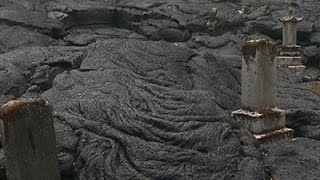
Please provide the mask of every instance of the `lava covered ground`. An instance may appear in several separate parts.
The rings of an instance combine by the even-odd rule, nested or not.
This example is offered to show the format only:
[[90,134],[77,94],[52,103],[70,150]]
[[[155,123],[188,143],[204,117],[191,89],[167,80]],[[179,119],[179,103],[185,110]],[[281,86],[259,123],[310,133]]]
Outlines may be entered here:
[[[0,0],[0,104],[21,97],[42,97],[48,100],[54,111],[54,124],[56,132],[59,164],[63,180],[158,179],[188,179],[261,180],[265,179],[296,180],[312,180],[320,178],[320,78],[319,60],[320,56],[320,0],[297,0],[297,13],[305,18],[298,26],[298,39],[307,69],[304,76],[289,74],[279,69],[278,74],[278,107],[286,111],[287,127],[295,129],[295,140],[267,146],[259,146],[251,133],[246,130],[235,128],[230,112],[240,108],[241,45],[247,40],[258,38],[270,39],[277,44],[281,44],[282,32],[282,24],[276,18],[287,14],[288,2],[281,0],[128,0]],[[217,22],[212,30],[206,26],[212,7],[218,8]],[[5,163],[3,150],[0,150],[0,179],[5,180]]]

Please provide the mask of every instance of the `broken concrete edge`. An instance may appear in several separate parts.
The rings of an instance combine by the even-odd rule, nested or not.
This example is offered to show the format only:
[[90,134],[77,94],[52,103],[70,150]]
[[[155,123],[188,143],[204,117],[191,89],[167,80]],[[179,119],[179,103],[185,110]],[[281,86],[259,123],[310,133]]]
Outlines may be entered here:
[[267,108],[259,110],[256,111],[252,111],[241,109],[234,111],[231,114],[232,117],[237,116],[249,116],[253,118],[260,118],[268,116],[277,116],[284,113],[285,111],[281,109],[277,108]]
[[[240,129],[243,128],[247,129],[253,133],[256,134],[261,134],[266,133],[286,127],[285,126],[285,115],[284,111],[282,112],[275,112],[269,109],[265,109],[262,113],[257,113],[253,116],[249,115],[237,114],[232,117],[235,119],[236,127]],[[258,114],[260,114],[260,116],[255,116]]]
[[266,46],[270,46],[274,48],[275,46],[275,45],[271,40],[265,39],[258,39],[254,40],[246,41],[242,46],[242,52],[244,56],[250,56],[255,57],[256,55],[256,51],[257,47]]
[[280,129],[272,131],[267,133],[261,134],[254,134],[255,138],[260,141],[264,140],[264,139],[272,137],[276,137],[283,134],[289,134],[290,137],[293,136],[293,129],[285,127],[285,128]]
[[8,102],[2,106],[1,105],[0,112],[0,118],[5,122],[13,120],[12,116],[19,112],[21,109],[27,105],[34,105],[44,107],[44,106],[48,106],[48,101],[42,98],[38,98],[34,99],[35,98],[31,98],[25,99],[27,98],[20,98],[22,99],[13,100]]

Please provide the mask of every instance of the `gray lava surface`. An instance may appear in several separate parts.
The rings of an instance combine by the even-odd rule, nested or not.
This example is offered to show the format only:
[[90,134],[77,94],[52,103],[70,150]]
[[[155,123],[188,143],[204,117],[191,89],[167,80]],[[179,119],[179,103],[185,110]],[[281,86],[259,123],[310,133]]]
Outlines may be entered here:
[[[257,38],[270,39],[278,44],[282,41],[282,25],[276,18],[287,14],[289,3],[282,0],[267,0],[261,1],[245,0],[107,0],[0,0],[0,104],[21,97],[45,97],[53,108],[60,169],[63,180],[91,180],[168,179],[267,180],[271,179],[314,180],[320,178],[320,82],[317,86],[320,75],[320,0],[300,0],[293,3],[297,8],[297,13],[306,18],[299,24],[298,41],[307,66],[306,77],[286,73],[279,69],[278,74],[278,107],[286,110],[287,126],[295,130],[296,140],[268,146],[259,146],[251,133],[243,129],[235,128],[230,112],[240,108],[241,44],[247,40]],[[214,29],[208,29],[207,24],[212,7],[218,8],[217,21]],[[5,180],[5,162],[2,148],[0,151],[0,179]]]

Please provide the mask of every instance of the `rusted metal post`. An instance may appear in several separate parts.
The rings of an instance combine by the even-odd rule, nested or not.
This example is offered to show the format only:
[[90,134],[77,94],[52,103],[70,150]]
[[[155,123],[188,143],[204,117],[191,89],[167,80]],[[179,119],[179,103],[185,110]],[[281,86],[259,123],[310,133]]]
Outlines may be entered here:
[[276,47],[271,41],[267,40],[253,40],[245,43],[242,48],[243,57],[242,62],[242,74],[241,105],[243,109],[256,110],[266,108],[271,108],[275,107],[276,103],[276,97],[277,93],[276,86],[276,71],[277,63],[275,58],[276,52]]
[[53,125],[52,113],[52,109],[44,99],[21,99],[19,100],[11,101],[1,107],[0,112],[3,125],[3,141],[6,163],[6,172],[8,180],[60,180],[60,175],[58,166],[56,144],[55,137],[55,133]]

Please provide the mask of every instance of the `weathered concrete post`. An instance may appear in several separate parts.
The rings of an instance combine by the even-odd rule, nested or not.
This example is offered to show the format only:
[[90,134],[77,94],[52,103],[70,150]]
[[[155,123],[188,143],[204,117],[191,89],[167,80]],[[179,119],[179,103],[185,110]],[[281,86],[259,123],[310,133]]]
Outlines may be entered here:
[[279,48],[281,48],[280,56],[277,57],[279,66],[284,67],[284,69],[294,73],[297,74],[303,74],[306,68],[306,67],[302,65],[302,56],[301,58],[300,53],[298,50],[300,46],[298,45],[297,44],[297,23],[303,20],[303,18],[301,17],[297,17],[294,13],[292,8],[290,8],[289,11],[288,15],[283,17],[279,18],[278,17],[279,21],[283,23],[283,45]]
[[242,72],[241,105],[241,109],[232,112],[232,116],[240,128],[245,128],[251,131],[260,142],[269,142],[278,141],[284,139],[290,139],[292,136],[293,130],[285,127],[285,115],[283,110],[276,108],[277,95],[276,84],[276,75],[277,61],[275,57],[276,53],[276,47],[270,40],[253,40],[245,43],[242,47],[243,58],[242,59]]
[[276,101],[277,90],[276,89],[276,73],[277,63],[275,58],[276,48],[272,42],[268,40],[253,40],[245,43],[242,47],[243,56],[242,61],[242,70],[241,103],[242,107],[249,110],[253,110],[267,108],[271,108],[275,107]]
[[3,125],[3,144],[5,153],[6,165],[6,172],[8,180],[60,180],[60,175],[58,167],[55,133],[53,125],[52,110],[45,100],[41,99],[21,99],[19,100],[11,101],[1,107],[0,112]]
[[293,10],[294,9],[290,8],[287,16],[286,16],[279,18],[279,22],[280,20],[283,24],[283,45],[286,46],[293,46],[297,45],[297,23],[303,20],[303,18],[299,17],[298,18],[295,14],[294,16]]

